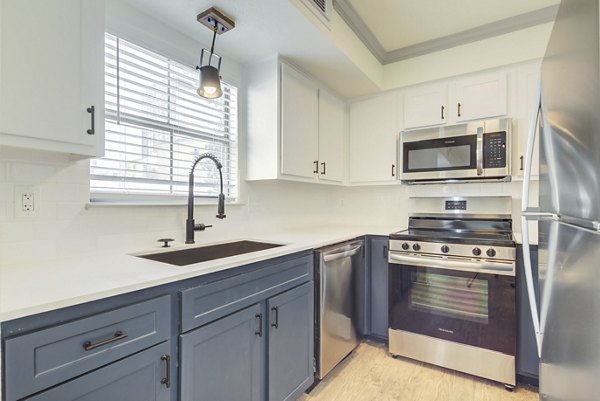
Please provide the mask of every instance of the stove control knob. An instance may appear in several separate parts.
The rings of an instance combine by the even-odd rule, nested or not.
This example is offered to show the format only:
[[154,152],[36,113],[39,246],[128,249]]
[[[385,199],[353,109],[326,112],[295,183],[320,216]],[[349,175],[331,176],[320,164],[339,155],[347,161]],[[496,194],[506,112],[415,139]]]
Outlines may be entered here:
[[441,252],[444,253],[448,253],[449,251],[449,247],[447,245],[443,245],[441,248]]
[[419,251],[421,248],[419,244],[416,243],[412,245],[414,246],[412,247],[414,251]]
[[410,247],[408,243],[406,242],[404,242],[401,246],[403,250],[408,250]]
[[495,249],[491,248],[489,248],[486,252],[487,256],[490,257],[494,257],[496,256],[496,252]]
[[473,255],[478,256],[482,255],[481,254],[481,249],[477,247],[475,247],[472,251]]

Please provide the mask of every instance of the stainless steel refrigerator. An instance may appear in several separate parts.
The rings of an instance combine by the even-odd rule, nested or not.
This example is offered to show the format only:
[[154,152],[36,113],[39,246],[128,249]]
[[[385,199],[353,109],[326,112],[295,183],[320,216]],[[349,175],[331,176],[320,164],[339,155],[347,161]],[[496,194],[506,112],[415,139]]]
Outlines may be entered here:
[[[540,357],[540,399],[551,401],[588,401],[600,399],[600,120],[600,61],[599,0],[562,0],[542,65],[538,115],[530,128],[524,185],[522,226],[524,261],[533,322],[537,335]],[[529,188],[533,145],[536,135],[540,142],[539,209],[529,209]],[[529,255],[529,238],[526,220],[537,222],[539,251],[539,300],[535,295]]]

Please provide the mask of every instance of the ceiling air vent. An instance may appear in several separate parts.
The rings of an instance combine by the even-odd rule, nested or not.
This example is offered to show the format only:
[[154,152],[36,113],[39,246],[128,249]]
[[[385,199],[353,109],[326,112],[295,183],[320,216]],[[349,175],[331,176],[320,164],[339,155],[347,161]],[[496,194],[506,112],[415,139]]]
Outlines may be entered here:
[[328,28],[330,24],[331,14],[333,7],[332,0],[301,0]]

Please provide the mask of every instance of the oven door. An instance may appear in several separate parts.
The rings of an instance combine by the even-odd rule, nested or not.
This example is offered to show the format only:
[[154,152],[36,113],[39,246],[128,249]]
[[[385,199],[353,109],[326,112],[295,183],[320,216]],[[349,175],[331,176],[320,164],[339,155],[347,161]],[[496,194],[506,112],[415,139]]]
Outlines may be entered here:
[[515,289],[515,276],[504,273],[496,274],[489,272],[466,271],[415,264],[414,265],[389,263],[389,324],[391,330],[400,330],[495,351],[514,356],[516,345]]
[[406,181],[469,178],[476,178],[484,175],[481,163],[483,142],[478,140],[478,134],[469,135],[431,139],[407,142],[402,142],[403,166],[401,179]]

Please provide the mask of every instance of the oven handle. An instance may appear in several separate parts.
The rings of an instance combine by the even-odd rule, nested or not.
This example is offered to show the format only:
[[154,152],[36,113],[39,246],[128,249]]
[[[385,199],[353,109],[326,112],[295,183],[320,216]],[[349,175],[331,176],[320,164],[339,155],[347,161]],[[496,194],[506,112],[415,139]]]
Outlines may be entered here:
[[419,267],[431,267],[443,269],[454,270],[475,271],[475,272],[515,276],[515,262],[509,262],[474,261],[460,261],[448,259],[434,258],[423,256],[412,256],[404,254],[389,252],[389,263],[396,263],[406,264]]
[[478,127],[477,132],[476,157],[476,159],[477,176],[484,176],[483,165],[483,129]]

